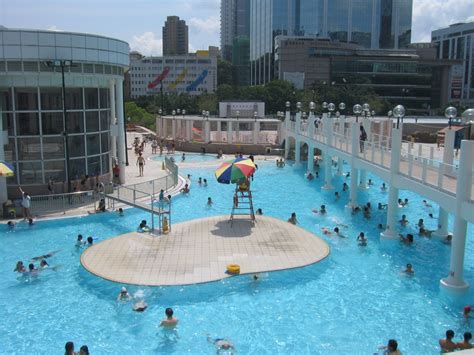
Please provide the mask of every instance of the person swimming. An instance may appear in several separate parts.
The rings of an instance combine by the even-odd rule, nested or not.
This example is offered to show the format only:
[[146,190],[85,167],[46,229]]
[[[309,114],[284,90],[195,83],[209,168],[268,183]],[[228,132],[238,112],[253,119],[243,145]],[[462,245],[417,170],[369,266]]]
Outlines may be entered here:
[[422,201],[424,206],[428,208],[430,208],[433,206],[430,204],[425,200],[424,200]]
[[256,212],[257,215],[263,215],[263,212],[261,208],[258,208]]
[[382,193],[383,192],[387,190],[386,184],[384,183],[382,183],[381,188]]
[[339,192],[336,191],[335,194],[335,199],[337,202],[340,198],[340,196]]
[[217,351],[218,354],[222,351],[226,351],[235,350],[235,347],[233,343],[228,340],[224,338],[216,338],[214,339],[208,335],[206,340],[210,343],[214,344],[215,347]]
[[8,220],[7,225],[10,230],[15,228],[15,223],[13,221],[9,221]]
[[413,234],[408,233],[406,236],[406,237],[401,234],[399,234],[400,238],[401,241],[406,244],[412,244],[414,240]]
[[86,246],[88,247],[92,246],[94,241],[92,236],[89,236],[87,239],[87,241]]
[[162,319],[160,323],[160,327],[169,328],[173,328],[177,326],[179,319],[173,316],[174,313],[172,308],[166,308],[165,312],[166,318]]
[[26,269],[22,261],[18,261],[16,265],[14,270],[12,271],[20,273],[25,273],[26,271]]
[[126,287],[122,287],[120,292],[117,297],[117,301],[127,301],[132,299],[132,298],[128,291]]
[[146,220],[142,220],[139,225],[137,229],[137,232],[141,233],[145,232],[149,232],[150,230],[150,229],[147,224]]
[[77,247],[81,247],[85,245],[85,242],[83,241],[83,237],[80,233],[77,237],[76,243],[75,246]]
[[47,261],[46,260],[42,260],[40,263],[40,267],[41,269],[45,269],[49,267],[49,265]]
[[210,198],[212,197],[208,197],[207,204],[208,207],[212,207],[213,203],[212,199]]
[[189,185],[186,183],[183,188],[180,189],[180,192],[187,193],[189,193],[190,192]]
[[400,221],[399,219],[399,223],[403,226],[405,226],[409,223],[407,219],[406,220],[406,215],[402,215],[402,219]]
[[412,264],[408,263],[407,262],[406,267],[404,271],[404,273],[410,274],[414,274],[414,270]]
[[123,208],[119,208],[118,211],[119,216],[122,217],[124,216],[124,212]]
[[357,238],[357,242],[358,241],[360,246],[365,246],[367,245],[367,241],[368,241],[366,237],[365,236],[364,232],[360,232],[360,233]]
[[147,303],[143,300],[141,300],[132,305],[132,309],[133,311],[138,312],[144,312],[148,307]]
[[296,213],[294,211],[291,215],[291,216],[288,220],[288,222],[295,225],[298,224],[298,221],[296,217]]
[[61,251],[59,250],[55,251],[54,251],[47,254],[31,258],[31,261],[38,261],[49,258],[53,256],[59,252]]

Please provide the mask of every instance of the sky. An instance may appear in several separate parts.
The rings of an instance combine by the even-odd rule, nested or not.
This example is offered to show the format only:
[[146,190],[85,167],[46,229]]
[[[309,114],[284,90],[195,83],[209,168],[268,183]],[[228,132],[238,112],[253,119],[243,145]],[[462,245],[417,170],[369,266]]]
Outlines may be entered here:
[[[193,52],[198,49],[207,49],[209,45],[220,46],[220,0],[30,0],[0,0],[0,25],[13,28],[49,29],[99,34],[124,40],[130,44],[132,50],[136,50],[145,55],[162,55],[162,27],[168,15],[175,15],[185,20],[189,28],[189,51]],[[474,21],[474,0],[413,0],[412,42],[430,41],[432,30],[445,27],[452,23]]]

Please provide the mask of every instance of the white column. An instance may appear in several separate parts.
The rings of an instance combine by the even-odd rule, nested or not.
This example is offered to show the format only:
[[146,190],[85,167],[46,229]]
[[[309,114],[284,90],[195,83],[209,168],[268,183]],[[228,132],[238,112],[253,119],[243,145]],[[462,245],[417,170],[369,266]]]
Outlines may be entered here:
[[284,158],[287,159],[288,159],[290,147],[289,136],[287,133],[285,140],[284,151]]
[[172,123],[172,134],[171,136],[174,141],[176,138],[176,120],[173,116]]
[[452,168],[454,156],[455,131],[451,129],[448,129],[445,135],[444,147],[443,154],[443,163],[447,164],[445,167],[445,173],[448,174],[452,174]]
[[314,147],[311,141],[308,144],[308,155],[307,166],[307,170],[312,173],[314,173]]
[[299,138],[296,138],[295,145],[295,164],[298,165],[300,164],[301,158],[301,142]]
[[[345,116],[341,116],[339,119],[339,129],[338,133],[343,137],[344,137],[345,125],[346,119],[345,121]],[[338,157],[337,166],[337,174],[338,176],[342,176],[343,174],[343,159],[340,157]]]
[[[116,125],[116,121],[117,121],[116,117],[115,100],[115,79],[114,81],[113,79],[109,81],[109,90],[110,104],[111,110],[110,125]],[[111,135],[111,154],[114,159],[117,158],[117,140],[115,135]]]
[[448,216],[449,216],[447,211],[441,207],[439,207],[438,225],[438,229],[433,233],[433,235],[439,237],[444,238],[447,236],[448,232]]
[[209,143],[210,142],[210,138],[211,122],[208,120],[207,119],[204,123],[204,139],[205,143]]
[[[7,137],[7,133],[3,128],[3,118],[1,114],[0,115],[0,160],[5,160],[4,144],[5,146],[8,142]],[[8,198],[7,188],[6,177],[4,177],[0,176],[0,204],[5,202]],[[0,112],[2,111],[1,100],[0,102]]]
[[295,134],[300,134],[301,128],[301,111],[298,111],[295,115]]
[[120,173],[119,178],[120,184],[125,184],[125,174],[126,160],[125,156],[126,152],[125,139],[124,118],[123,103],[123,78],[117,80],[116,87],[116,110],[117,114],[118,134],[118,144],[117,148],[118,158],[120,169]]
[[256,121],[253,124],[253,144],[258,144],[258,140],[260,128],[260,122]]
[[359,188],[362,189],[368,189],[367,180],[367,171],[362,169],[360,171],[360,181]]
[[345,207],[352,208],[358,206],[357,198],[358,194],[357,188],[358,180],[358,171],[355,167],[355,162],[358,156],[359,150],[359,138],[360,124],[357,122],[351,122],[351,145],[352,149],[351,160],[351,174],[350,191],[350,195],[349,202]]
[[227,121],[227,140],[228,144],[232,144],[233,142],[233,138],[232,121]]
[[217,128],[216,137],[218,138],[216,138],[218,142],[221,142],[222,141],[221,136],[221,121],[219,121],[221,120],[217,121]]
[[467,221],[462,218],[461,214],[464,202],[470,199],[472,187],[472,173],[474,154],[474,141],[469,141],[463,140],[461,144],[461,153],[456,188],[456,203],[454,227],[451,249],[450,269],[448,277],[440,281],[442,287],[459,292],[467,291],[469,284],[463,278],[465,250],[467,226]]
[[398,234],[396,230],[398,203],[398,189],[394,185],[394,179],[399,171],[400,157],[401,151],[402,125],[400,125],[400,128],[393,128],[391,132],[392,147],[391,152],[390,177],[389,186],[389,195],[387,209],[387,223],[385,231],[380,234],[382,238],[394,239],[398,239]]
[[325,185],[321,188],[325,190],[330,190],[334,188],[332,185],[332,157],[329,153],[329,152],[328,148],[325,152],[324,159],[325,179]]
[[186,120],[186,140],[189,142],[193,141],[192,140],[193,135],[192,132],[193,121],[191,120]]

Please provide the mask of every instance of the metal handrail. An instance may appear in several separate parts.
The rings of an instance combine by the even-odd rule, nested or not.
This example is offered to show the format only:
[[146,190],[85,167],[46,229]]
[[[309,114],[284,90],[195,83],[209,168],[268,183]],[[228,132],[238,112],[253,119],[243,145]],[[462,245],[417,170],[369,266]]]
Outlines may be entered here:
[[32,215],[39,216],[54,213],[59,213],[66,214],[69,210],[78,209],[87,211],[96,209],[96,204],[100,198],[100,196],[92,190],[88,191],[57,194],[39,195],[31,196],[31,211]]

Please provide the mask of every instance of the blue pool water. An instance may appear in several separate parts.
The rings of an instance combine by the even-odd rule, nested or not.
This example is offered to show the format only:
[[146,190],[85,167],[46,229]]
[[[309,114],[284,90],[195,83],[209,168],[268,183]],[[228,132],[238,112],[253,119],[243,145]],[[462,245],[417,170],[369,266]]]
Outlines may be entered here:
[[153,160],[158,161],[162,161],[166,157],[170,158],[174,158],[175,162],[180,163],[199,162],[203,162],[216,161],[217,159],[217,155],[206,154],[194,153],[185,153],[185,159],[183,162],[182,157],[182,152],[177,152],[174,154],[168,154],[156,155],[151,158]]
[[[257,282],[245,275],[203,285],[152,288],[129,286],[131,293],[143,293],[150,308],[142,314],[132,312],[130,304],[117,304],[116,297],[121,285],[103,280],[90,274],[82,268],[74,245],[77,234],[93,235],[101,240],[136,229],[138,222],[150,217],[139,211],[127,209],[125,218],[110,214],[39,222],[31,228],[22,223],[12,232],[1,226],[0,273],[0,353],[33,353],[56,354],[63,352],[65,341],[74,341],[77,347],[87,343],[92,354],[109,353],[136,354],[140,353],[215,354],[215,349],[206,340],[206,335],[230,338],[240,354],[291,353],[330,354],[372,354],[391,337],[397,339],[401,350],[407,354],[438,354],[437,341],[449,327],[456,332],[456,340],[460,340],[460,333],[472,329],[472,324],[465,323],[461,316],[462,307],[473,299],[473,291],[462,297],[449,297],[439,291],[439,279],[446,276],[448,271],[450,247],[437,240],[416,238],[413,246],[403,245],[397,241],[380,241],[375,225],[385,218],[374,209],[370,224],[360,215],[352,216],[344,206],[349,198],[345,192],[339,202],[334,202],[334,191],[321,191],[321,179],[310,182],[303,177],[304,169],[287,166],[279,170],[271,162],[258,162],[259,168],[253,184],[255,207],[263,209],[264,214],[286,220],[295,211],[302,227],[317,234],[325,226],[332,227],[337,222],[349,225],[343,231],[348,238],[340,239],[323,236],[331,248],[331,255],[320,263],[299,269],[264,274]],[[200,176],[211,182],[207,188],[192,184],[190,194],[173,199],[173,223],[206,216],[229,214],[232,201],[232,186],[217,184],[213,176],[214,168],[181,169],[180,175],[191,174],[194,182]],[[62,265],[57,271],[47,270],[30,283],[12,272],[17,260],[26,260],[54,250],[61,251],[50,259],[51,266]],[[429,228],[434,229],[437,221],[428,217],[429,209],[422,207],[422,197],[402,190],[400,196],[410,200],[408,207],[400,209],[399,215],[406,214],[411,222],[402,232],[413,231],[417,218],[424,218]],[[172,307],[181,323],[175,333],[159,330],[158,325],[166,307]],[[379,191],[380,180],[370,175],[376,185],[360,194],[360,203],[370,200],[374,204],[386,201],[388,195]],[[470,224],[467,246],[465,277],[474,286],[472,229]],[[367,248],[359,247],[354,239],[360,231],[365,231],[369,241]],[[314,215],[310,210],[325,203],[330,216],[322,217]],[[412,278],[400,273],[407,262],[413,263],[416,273]],[[339,191],[345,178],[338,177],[333,180]],[[215,203],[212,208],[205,207],[208,195],[212,197]],[[432,212],[437,216],[437,207],[433,206]]]

